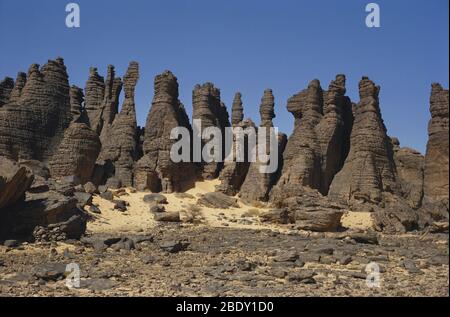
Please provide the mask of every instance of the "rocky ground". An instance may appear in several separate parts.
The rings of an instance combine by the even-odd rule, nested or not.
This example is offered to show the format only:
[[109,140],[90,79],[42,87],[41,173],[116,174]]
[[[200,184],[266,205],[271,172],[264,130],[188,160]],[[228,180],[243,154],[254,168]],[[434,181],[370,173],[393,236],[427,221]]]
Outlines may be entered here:
[[[412,234],[400,236],[389,236],[369,233],[345,232],[329,234],[314,234],[288,227],[283,230],[221,228],[187,224],[165,224],[133,233],[119,234],[92,233],[80,241],[61,243],[11,245],[0,247],[0,295],[5,296],[449,296],[448,234]],[[65,268],[68,263],[77,263],[81,271],[81,288],[68,288],[64,280]],[[370,262],[376,262],[380,268],[380,288],[369,288],[366,283],[366,265]]]

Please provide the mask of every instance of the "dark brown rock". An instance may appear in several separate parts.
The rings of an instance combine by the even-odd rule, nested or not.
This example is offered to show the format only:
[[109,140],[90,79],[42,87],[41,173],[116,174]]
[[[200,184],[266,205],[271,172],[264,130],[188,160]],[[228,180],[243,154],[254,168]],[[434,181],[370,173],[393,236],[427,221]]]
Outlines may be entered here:
[[180,127],[184,127],[192,133],[192,129],[184,107],[178,98],[178,84],[177,79],[171,72],[167,71],[155,77],[155,93],[150,112],[148,116],[145,131],[143,149],[144,155],[136,164],[134,176],[134,184],[137,189],[142,190],[148,189],[154,192],[175,192],[182,191],[192,186],[195,179],[195,167],[193,163],[189,162],[182,162],[176,163],[171,160],[170,155],[171,146],[177,141],[170,139],[170,134],[173,128]]
[[[137,159],[137,152],[136,133],[137,129],[136,114],[134,96],[134,92],[139,76],[139,67],[137,62],[131,62],[124,78],[125,99],[120,112],[115,118],[110,128],[107,128],[108,133],[107,137],[102,138],[102,149],[98,160],[109,161],[114,165],[115,177],[121,181],[123,186],[133,186],[133,175],[134,163]],[[109,109],[109,114],[114,113],[113,109]]]
[[[246,154],[243,160],[237,160],[236,156],[238,151],[238,147],[237,143],[238,137],[233,133],[233,145],[231,150],[234,154],[232,161],[225,161],[222,169],[219,176],[220,184],[216,187],[216,191],[221,192],[227,195],[233,196],[237,194],[240,190],[242,185],[245,180],[250,164],[248,159],[248,155]],[[251,129],[255,127],[254,123],[250,120],[245,120],[240,122],[233,127],[242,128],[244,132],[247,128]],[[248,134],[245,133],[243,137],[244,141],[244,153],[249,153],[248,152]],[[243,136],[239,136],[240,139]]]
[[14,81],[12,78],[8,77],[7,76],[4,80],[0,81],[0,107],[9,102],[10,96],[12,91],[14,87]]
[[428,126],[428,134],[429,136],[425,158],[424,179],[424,191],[425,199],[428,203],[443,202],[447,205],[447,213],[448,211],[449,189],[449,90],[443,89],[441,85],[434,83],[432,87],[430,102],[431,119]]
[[[220,90],[211,83],[206,83],[202,85],[196,85],[193,92],[193,120],[201,120],[201,131],[198,132],[202,134],[204,130],[211,127],[216,127],[220,129],[223,137],[225,134],[225,127],[230,127],[229,116],[226,107],[220,98]],[[202,177],[205,179],[212,179],[218,177],[219,174],[224,164],[220,162],[212,162],[210,163],[202,162]],[[211,139],[202,140],[202,150],[206,143],[208,143]],[[222,151],[222,160],[224,157],[225,149],[224,142],[221,143],[223,144]]]
[[100,151],[101,145],[98,135],[93,131],[84,123],[79,123],[73,122],[64,133],[64,138],[49,165],[52,177],[57,178],[74,175],[80,178],[81,183],[85,183],[91,179],[92,174],[97,157]]
[[102,136],[102,141],[106,137],[108,128],[113,121],[118,111],[119,97],[121,91],[122,85],[120,78],[115,78],[114,66],[110,65],[109,64],[106,82],[103,77],[98,74],[97,68],[93,67],[90,70],[90,74],[85,89],[85,106],[89,122],[89,125],[93,131]]
[[236,198],[231,197],[219,192],[210,192],[212,193],[207,193],[198,199],[197,204],[212,208],[217,208],[226,209],[232,207],[238,208],[239,206]]
[[365,76],[359,84],[360,101],[354,111],[355,117],[351,137],[351,142],[350,151],[342,169],[334,178],[330,188],[330,196],[336,199],[344,199],[351,204],[357,201],[378,204],[383,200],[383,193],[388,192],[397,192],[395,169],[392,146],[391,142],[386,133],[386,129],[381,116],[378,97],[380,88]]
[[19,72],[17,75],[13,90],[12,89],[9,101],[11,103],[17,102],[20,98],[22,94],[22,91],[25,86],[27,79],[27,74],[23,72]]
[[241,101],[242,96],[240,92],[237,92],[235,95],[232,106],[232,125],[235,126],[239,125],[242,121],[244,117],[244,112],[242,100]]
[[410,207],[417,209],[422,205],[424,176],[424,158],[421,153],[413,149],[405,147],[400,147],[399,139],[393,138],[392,139],[394,154],[394,158],[397,174],[397,180],[400,186],[402,195],[409,203]]
[[[280,132],[277,137],[278,155],[278,171],[271,173],[261,173],[260,166],[268,164],[262,162],[259,160],[250,164],[244,183],[242,184],[239,196],[245,203],[252,203],[260,201],[267,201],[269,198],[269,193],[279,176],[279,170],[281,170],[282,154],[286,145],[286,136]],[[266,155],[270,154],[270,147],[271,139],[270,130],[273,126],[272,120],[275,116],[274,108],[275,104],[274,97],[271,89],[266,89],[262,98],[260,108],[261,123],[260,127],[266,128]],[[259,152],[258,144],[256,144],[255,152]]]
[[29,169],[24,166],[20,166],[15,162],[0,156],[0,214],[3,208],[10,207],[19,202],[24,200],[25,196],[25,193],[29,188],[33,182],[34,176],[30,169]]
[[[40,69],[38,65],[34,64],[30,67],[25,85],[21,91],[18,99],[10,98],[10,102],[0,107],[0,156],[5,156],[16,160],[21,159],[36,159],[42,161],[46,161],[50,159],[62,138],[64,131],[68,126],[72,118],[70,110],[70,103],[68,77],[64,63],[60,57],[55,60],[51,60]],[[11,95],[15,92],[13,88]],[[19,85],[18,80],[15,86]]]
[[311,81],[307,89],[295,95],[288,100],[288,111],[292,113],[295,119],[294,132],[290,137],[283,155],[283,169],[279,180],[271,195],[275,197],[283,196],[288,197],[293,197],[300,187],[307,187],[319,190],[325,196],[328,192],[330,184],[335,175],[341,168],[349,150],[349,137],[353,120],[351,109],[351,100],[345,96],[345,75],[337,75],[335,80],[330,83],[328,91],[323,91],[318,80]]

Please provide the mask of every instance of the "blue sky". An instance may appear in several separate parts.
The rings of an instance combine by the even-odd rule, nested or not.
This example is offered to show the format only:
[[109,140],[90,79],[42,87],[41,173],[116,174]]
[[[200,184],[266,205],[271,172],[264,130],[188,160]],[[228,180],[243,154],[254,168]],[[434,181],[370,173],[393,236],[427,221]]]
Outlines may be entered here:
[[137,60],[141,67],[141,78],[137,86],[136,97],[139,124],[144,125],[153,95],[153,77],[168,68],[179,78],[180,98],[191,114],[192,90],[195,84],[210,81],[221,89],[223,100],[230,109],[235,91],[242,91],[246,117],[251,117],[259,123],[258,107],[265,88],[272,88],[276,99],[276,126],[289,135],[293,128],[292,115],[286,111],[286,102],[289,97],[306,87],[310,80],[318,78],[325,89],[337,73],[347,74],[347,91],[353,101],[358,101],[358,82],[362,75],[367,75],[381,86],[381,109],[389,134],[399,137],[402,145],[413,147],[424,152],[427,139],[428,107],[431,82],[439,82],[448,88],[449,68],[448,0],[373,0],[381,7],[381,28],[368,29],[365,25],[365,7],[369,0],[322,0],[310,1],[286,0],[78,0],[81,10],[81,27],[77,29],[65,28],[67,0],[44,0],[36,1],[0,0],[0,77],[9,76],[14,77],[19,70],[26,71],[31,63],[44,64],[47,60],[60,56],[64,57],[71,83],[84,87],[91,66],[97,66],[104,76],[108,64],[115,64],[118,76],[123,76],[129,61]]

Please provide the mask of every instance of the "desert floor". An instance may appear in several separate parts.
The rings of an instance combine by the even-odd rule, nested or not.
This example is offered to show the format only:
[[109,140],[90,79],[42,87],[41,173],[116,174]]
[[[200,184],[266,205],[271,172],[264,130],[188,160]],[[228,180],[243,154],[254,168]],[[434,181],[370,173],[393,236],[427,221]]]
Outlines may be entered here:
[[[342,220],[343,232],[333,233],[315,233],[299,230],[293,225],[272,225],[260,223],[257,216],[265,207],[244,206],[223,210],[203,207],[195,208],[198,195],[215,190],[216,181],[199,183],[185,195],[167,194],[166,211],[195,210],[196,221],[189,223],[158,223],[154,219],[142,197],[148,193],[127,193],[119,198],[129,203],[128,210],[123,213],[113,209],[114,204],[97,196],[93,200],[102,211],[88,223],[87,236],[80,241],[68,241],[64,243],[24,244],[15,248],[0,247],[0,296],[449,296],[448,234],[433,234],[413,233],[405,235],[375,235],[366,232],[371,225],[370,213],[347,213]],[[80,286],[71,288],[66,286],[66,266],[74,262],[80,269]],[[369,263],[375,263],[380,274],[367,272]],[[371,287],[367,283],[367,276],[375,276]],[[120,238],[126,243],[110,244]],[[107,248],[98,245],[112,245]]]

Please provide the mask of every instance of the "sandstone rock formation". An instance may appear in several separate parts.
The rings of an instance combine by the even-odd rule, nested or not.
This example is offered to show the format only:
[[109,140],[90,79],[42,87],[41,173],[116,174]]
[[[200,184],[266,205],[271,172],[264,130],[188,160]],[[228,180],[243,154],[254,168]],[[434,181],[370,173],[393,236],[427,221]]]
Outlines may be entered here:
[[11,207],[18,202],[25,199],[25,193],[31,185],[34,179],[32,172],[27,168],[23,166],[20,166],[15,162],[0,156],[0,214],[3,208]]
[[401,194],[409,202],[409,206],[416,209],[422,206],[424,177],[424,157],[417,151],[413,149],[405,147],[400,147],[400,143],[397,138],[391,138],[394,152],[394,158],[397,174],[397,180],[401,189]]
[[145,131],[143,148],[144,156],[136,163],[134,177],[135,186],[140,190],[148,189],[154,192],[162,191],[165,192],[174,192],[181,191],[192,185],[195,180],[195,166],[190,162],[184,162],[174,163],[170,157],[170,151],[172,146],[177,140],[170,140],[171,130],[176,127],[185,127],[192,135],[192,129],[184,107],[178,98],[178,84],[177,79],[170,71],[166,71],[156,77],[154,86],[155,92],[150,112],[148,116]]
[[[236,156],[241,146],[243,146],[243,152],[248,154],[248,134],[244,134],[247,128],[254,129],[256,125],[250,120],[243,120],[232,127],[242,128],[244,135],[236,136],[238,135],[233,135],[233,144],[231,150],[234,154],[234,159],[231,161],[225,161],[222,169],[219,175],[220,184],[216,187],[216,191],[232,196],[236,195],[240,190],[245,179],[250,165],[247,154],[245,154],[243,160],[238,161]],[[243,141],[240,141],[242,137]]]
[[86,124],[74,122],[69,127],[64,134],[64,138],[60,144],[55,154],[49,164],[51,174],[53,178],[59,178],[67,176],[76,176],[80,178],[82,184],[83,184],[91,180],[91,178],[96,160],[101,148],[101,144],[98,135],[87,126]]
[[288,111],[292,113],[295,119],[294,132],[290,137],[283,155],[283,168],[281,176],[271,195],[275,197],[294,197],[299,188],[306,187],[319,190],[324,195],[328,194],[329,187],[335,175],[341,168],[349,150],[349,137],[353,121],[350,99],[345,96],[345,75],[337,75],[335,80],[331,82],[328,91],[323,91],[318,80],[311,81],[307,89],[295,95],[288,100]]
[[85,112],[83,106],[84,99],[84,95],[82,89],[74,85],[72,85],[70,89],[70,100],[72,119],[74,121],[88,123]]
[[237,92],[235,95],[232,106],[232,126],[236,126],[239,125],[242,121],[244,117],[244,112],[242,100],[241,101],[242,96],[240,92]]
[[[99,75],[96,68],[92,67],[90,70],[90,75],[85,88],[85,106],[91,129],[101,136],[102,130],[110,124],[112,124],[114,118],[118,111],[119,97],[121,91],[122,85],[120,78],[115,78],[114,66],[110,65],[109,64],[106,82],[103,77]],[[107,134],[103,131],[103,135]]]
[[[223,137],[225,134],[225,128],[230,126],[228,113],[226,107],[220,98],[220,90],[211,83],[206,83],[202,85],[196,85],[193,92],[193,120],[201,120],[201,129],[199,132],[203,133],[206,128],[213,127],[218,127],[221,131]],[[202,177],[205,179],[209,179],[216,178],[223,166],[223,164],[219,162],[214,162],[208,163],[202,162]],[[208,143],[211,139],[202,140],[202,150],[205,143]],[[222,159],[224,156],[225,148],[223,145],[222,150]]]
[[[267,165],[259,160],[251,163],[245,180],[241,187],[240,196],[243,201],[247,203],[253,203],[259,201],[267,201],[269,197],[269,192],[276,181],[278,176],[278,171],[273,173],[261,173],[260,168],[263,165]],[[267,129],[266,132],[266,154],[270,154],[270,133],[269,129],[273,127],[272,119],[275,118],[274,107],[275,106],[274,97],[271,89],[266,89],[262,98],[260,109],[261,122],[260,126]],[[278,145],[278,169],[281,169],[282,156],[286,143],[286,136],[280,133],[277,137]],[[258,143],[254,151],[259,153]]]
[[354,110],[354,122],[351,134],[351,140],[350,151],[342,169],[333,179],[329,192],[330,196],[337,199],[342,198],[346,201],[351,204],[356,201],[378,204],[382,201],[384,192],[397,192],[397,187],[395,173],[395,169],[392,146],[389,138],[386,133],[386,129],[381,116],[378,98],[380,87],[375,85],[369,78],[363,77],[359,84],[360,101]]
[[424,190],[425,200],[430,203],[441,202],[447,205],[447,213],[448,211],[449,189],[449,90],[443,89],[441,85],[434,83],[432,87],[430,102],[431,119],[428,126],[428,133],[429,137],[425,159],[424,180]]
[[20,98],[22,94],[22,91],[25,86],[27,79],[27,74],[23,72],[19,72],[17,75],[13,90],[12,89],[9,101],[11,103],[17,102]]
[[61,140],[64,132],[71,120],[69,89],[67,72],[62,57],[55,60],[51,60],[40,69],[38,65],[34,64],[30,67],[25,86],[21,90],[19,99],[12,98],[19,90],[20,83],[18,79],[10,97],[12,101],[0,107],[0,156],[5,156],[14,159],[34,159],[46,161],[51,157],[55,149]]
[[[133,186],[133,175],[134,163],[137,159],[137,138],[136,134],[137,130],[136,114],[134,96],[134,92],[139,76],[139,66],[137,62],[131,62],[124,78],[125,99],[120,112],[115,118],[111,126],[107,128],[106,137],[102,137],[102,149],[98,160],[110,160],[114,165],[115,173],[115,177],[120,180],[123,186]],[[109,109],[110,113],[114,111]],[[104,127],[103,132],[105,131]]]
[[0,81],[0,107],[7,103],[9,103],[8,102],[10,98],[11,92],[14,87],[14,81],[12,78],[8,77],[7,76],[4,80]]

